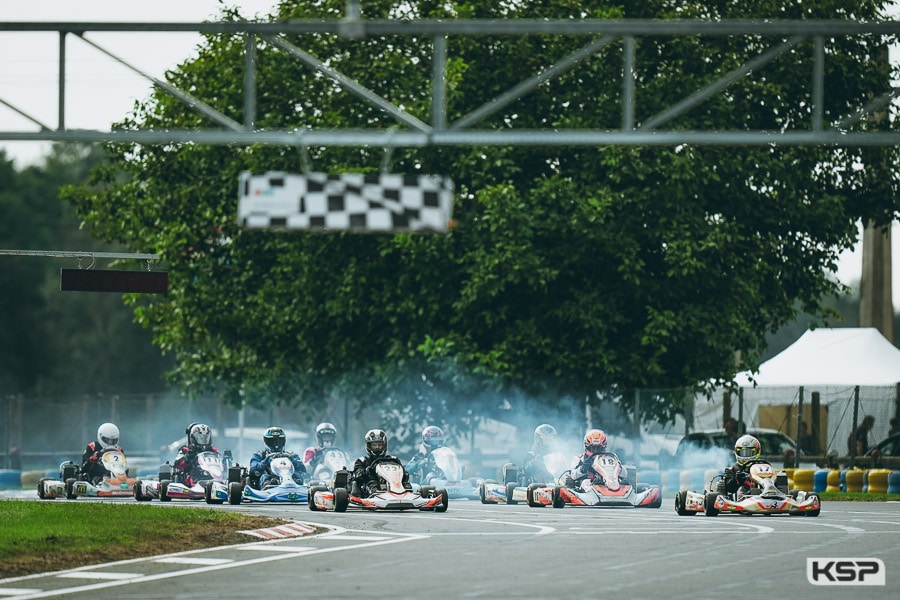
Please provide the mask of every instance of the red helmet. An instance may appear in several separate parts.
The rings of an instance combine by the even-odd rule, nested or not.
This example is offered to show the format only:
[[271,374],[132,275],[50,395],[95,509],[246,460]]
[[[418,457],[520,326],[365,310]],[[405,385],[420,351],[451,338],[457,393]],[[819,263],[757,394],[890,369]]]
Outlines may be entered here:
[[586,452],[597,453],[601,453],[606,451],[607,443],[607,436],[601,429],[592,429],[587,431],[584,438],[584,447]]

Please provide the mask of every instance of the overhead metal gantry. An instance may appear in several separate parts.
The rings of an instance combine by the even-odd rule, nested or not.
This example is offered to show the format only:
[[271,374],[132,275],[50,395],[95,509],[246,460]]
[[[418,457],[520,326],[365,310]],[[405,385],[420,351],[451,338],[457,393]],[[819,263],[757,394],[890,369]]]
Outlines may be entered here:
[[[766,21],[554,20],[361,20],[352,0],[345,19],[279,22],[137,23],[115,22],[0,22],[0,35],[6,32],[59,32],[58,89],[58,123],[54,127],[41,122],[0,96],[0,104],[28,119],[38,130],[0,131],[0,140],[15,141],[124,142],[147,144],[189,143],[249,145],[415,147],[434,145],[564,146],[627,145],[802,145],[891,146],[900,144],[900,132],[852,130],[854,125],[888,106],[900,93],[900,89],[891,86],[875,99],[860,98],[858,109],[831,123],[823,118],[826,44],[851,36],[895,37],[900,35],[900,22],[862,23],[843,21]],[[191,106],[214,123],[208,129],[107,131],[66,128],[66,44],[70,37],[89,45]],[[91,32],[196,32],[204,34],[238,34],[246,37],[243,123],[236,120],[186,92],[141,71],[90,39]],[[256,127],[256,81],[255,58],[257,37],[338,83],[344,90],[377,107],[398,121],[391,129],[317,129],[273,130]],[[665,128],[674,118],[726,89],[730,84],[779,57],[789,55],[790,48],[811,39],[812,58],[809,76],[811,107],[810,122],[779,131],[731,129],[685,131]],[[621,86],[621,127],[615,130],[569,129],[478,129],[478,123],[615,42],[623,62]],[[447,39],[451,36],[527,36],[562,35],[586,38],[585,45],[457,120],[448,122],[446,85]],[[635,44],[641,37],[680,36],[750,36],[772,40],[768,48],[742,65],[644,121],[635,120]],[[293,44],[284,36],[327,34],[355,40],[385,36],[426,36],[432,40],[433,56],[430,96],[433,104],[429,122],[425,122]]]

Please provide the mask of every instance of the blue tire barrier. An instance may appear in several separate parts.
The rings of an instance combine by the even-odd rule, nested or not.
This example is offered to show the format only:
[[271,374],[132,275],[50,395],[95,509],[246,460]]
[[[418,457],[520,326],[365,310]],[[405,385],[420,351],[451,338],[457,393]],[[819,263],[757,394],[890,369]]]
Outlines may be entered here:
[[815,472],[814,477],[814,492],[824,492],[827,488],[828,469],[820,469]]
[[900,494],[900,471],[892,471],[888,476],[888,483],[887,494]]
[[21,471],[19,470],[0,469],[0,488],[21,488]]

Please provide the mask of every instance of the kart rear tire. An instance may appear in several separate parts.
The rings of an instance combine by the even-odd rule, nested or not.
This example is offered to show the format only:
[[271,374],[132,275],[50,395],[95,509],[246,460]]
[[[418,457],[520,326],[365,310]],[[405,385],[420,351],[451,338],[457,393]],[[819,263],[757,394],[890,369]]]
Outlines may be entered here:
[[[314,486],[308,489],[308,505],[311,511],[319,511],[320,509],[316,506],[315,501],[315,494],[319,492],[327,491],[327,488],[323,486]],[[339,489],[345,489],[343,488],[336,488]]]
[[565,502],[560,493],[561,489],[560,486],[554,486],[552,490],[552,506],[555,508],[564,508]]
[[[820,515],[821,507],[821,500],[819,499],[820,504],[820,508],[813,511],[809,511],[804,514],[808,517],[817,517]],[[810,493],[807,497],[807,499],[814,496],[818,499],[819,495],[816,493]]]
[[675,496],[675,509],[677,514],[681,516],[689,516],[693,513],[685,509],[686,504],[687,492],[686,490],[682,490],[677,492]]
[[75,478],[70,478],[65,480],[65,484],[66,498],[71,500],[77,498],[77,494],[74,486],[75,482]]
[[486,482],[482,482],[479,486],[479,497],[482,504],[489,504],[486,500],[486,492],[485,490]]
[[139,479],[135,481],[133,489],[133,495],[136,501],[143,502],[152,500],[150,496],[143,493],[143,481]]
[[239,505],[242,500],[243,485],[239,480],[234,482],[230,482],[228,486],[228,500],[229,504],[234,505]]
[[510,482],[506,484],[506,503],[512,505],[518,504],[518,501],[514,499],[514,491],[517,486],[517,482]]
[[162,502],[168,502],[172,499],[167,495],[168,487],[171,482],[168,480],[161,480],[159,483],[159,500]]
[[719,494],[714,492],[706,494],[705,500],[705,514],[710,517],[718,516],[719,510],[715,508],[715,502]]
[[349,494],[345,487],[334,488],[334,508],[335,512],[346,512],[349,504]]
[[39,499],[54,499],[54,496],[48,496],[45,494],[44,483],[49,478],[41,478],[37,484],[37,492]]
[[440,503],[434,507],[435,512],[447,512],[449,505],[449,497],[448,493],[446,489],[441,488],[435,491],[435,495],[440,495],[441,499]]
[[533,507],[543,507],[544,505],[538,502],[534,501],[533,496],[535,490],[540,486],[537,484],[530,484],[526,489],[526,494],[528,506]]

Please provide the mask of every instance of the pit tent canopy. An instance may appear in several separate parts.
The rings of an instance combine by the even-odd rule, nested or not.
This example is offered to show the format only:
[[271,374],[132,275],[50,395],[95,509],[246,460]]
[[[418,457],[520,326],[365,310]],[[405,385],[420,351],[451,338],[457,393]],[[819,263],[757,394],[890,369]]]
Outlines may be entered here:
[[762,386],[770,387],[825,386],[893,386],[900,383],[900,350],[891,343],[875,328],[821,328],[807,331],[796,341],[770,360],[761,363],[758,373],[754,375],[746,371],[736,375],[736,382],[742,387]]
[[[868,439],[872,445],[887,436],[890,418],[894,416],[900,376],[900,351],[875,328],[820,328],[807,331],[779,354],[761,364],[756,374],[745,370],[734,377],[741,389],[743,422],[749,427],[777,428],[795,439],[797,432],[797,409],[800,396],[804,396],[803,419],[810,421],[810,400],[813,392],[820,394],[823,413],[822,428],[818,445],[821,452],[834,451],[841,455],[846,455],[846,441],[853,428],[854,389],[860,388],[859,420],[869,413],[877,419]],[[718,390],[711,399],[699,398],[695,401],[693,420],[696,429],[722,428],[723,390]],[[732,396],[732,416],[738,417],[736,401]]]

